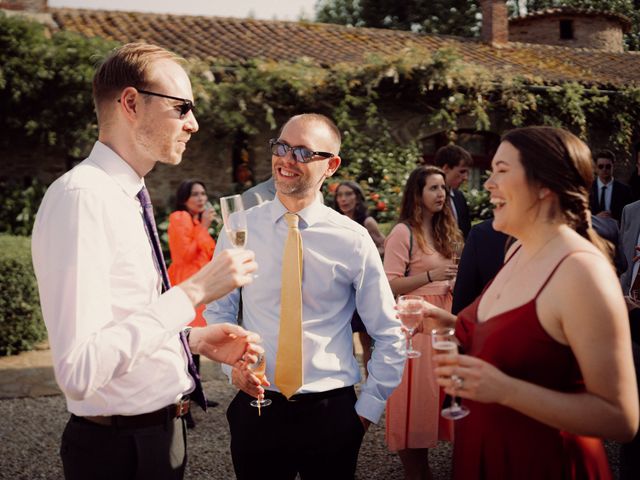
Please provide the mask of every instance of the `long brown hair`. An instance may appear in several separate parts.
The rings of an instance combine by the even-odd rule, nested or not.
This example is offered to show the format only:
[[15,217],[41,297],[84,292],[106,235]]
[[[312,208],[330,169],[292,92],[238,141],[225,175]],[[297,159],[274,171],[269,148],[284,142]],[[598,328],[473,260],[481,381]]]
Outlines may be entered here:
[[[445,180],[445,174],[440,168],[432,166],[419,166],[411,172],[406,184],[403,195],[399,223],[403,222],[408,224],[416,238],[419,248],[426,253],[429,247],[422,230],[424,205],[422,195],[428,177],[432,175],[440,175]],[[432,216],[432,225],[435,250],[447,258],[451,258],[454,252],[452,246],[453,242],[459,242],[463,239],[451,209],[447,188],[447,196],[444,203],[443,209]]]
[[511,130],[503,136],[502,141],[507,142],[517,149],[529,184],[547,188],[557,195],[560,208],[567,224],[582,236],[590,241],[605,254],[612,258],[613,248],[609,242],[600,237],[592,227],[589,218],[589,190],[594,178],[592,157],[589,147],[576,136],[567,130],[561,128],[540,126],[533,126]]

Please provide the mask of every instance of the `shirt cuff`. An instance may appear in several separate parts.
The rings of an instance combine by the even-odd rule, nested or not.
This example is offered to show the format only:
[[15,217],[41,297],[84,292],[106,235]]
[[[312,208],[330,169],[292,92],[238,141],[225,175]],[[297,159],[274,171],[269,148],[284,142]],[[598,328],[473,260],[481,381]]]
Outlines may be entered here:
[[187,294],[180,288],[171,288],[160,296],[159,300],[152,306],[153,314],[166,329],[174,330],[178,330],[190,323],[195,318],[196,312]]
[[386,401],[381,400],[372,396],[362,391],[355,405],[355,409],[358,414],[359,415],[377,424],[384,411],[386,405]]

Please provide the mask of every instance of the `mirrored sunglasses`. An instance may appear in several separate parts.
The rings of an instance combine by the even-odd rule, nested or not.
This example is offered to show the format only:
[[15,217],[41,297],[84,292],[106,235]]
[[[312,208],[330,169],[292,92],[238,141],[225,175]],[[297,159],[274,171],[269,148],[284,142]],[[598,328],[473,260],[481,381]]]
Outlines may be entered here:
[[281,142],[276,139],[271,139],[269,142],[272,154],[279,157],[284,157],[290,150],[295,161],[301,163],[307,163],[314,160],[314,157],[321,157],[325,159],[334,157],[335,155],[329,152],[313,151],[303,147],[292,147],[285,143]]

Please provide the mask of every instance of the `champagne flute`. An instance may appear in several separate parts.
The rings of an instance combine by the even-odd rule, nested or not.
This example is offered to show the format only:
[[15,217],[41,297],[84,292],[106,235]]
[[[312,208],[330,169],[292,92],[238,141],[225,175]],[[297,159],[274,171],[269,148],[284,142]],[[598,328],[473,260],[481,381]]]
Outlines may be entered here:
[[[453,265],[459,265],[460,258],[464,247],[464,243],[456,241],[452,243],[452,254],[451,258]],[[450,286],[453,287],[455,283],[455,277],[449,281]]]
[[[266,358],[263,352],[257,355],[257,359],[255,363],[251,363],[247,364],[248,369],[261,381],[264,379],[266,371]],[[261,408],[268,406],[273,402],[269,399],[262,398],[260,399],[256,399],[250,402],[251,407],[257,407],[259,416],[261,415]]]
[[220,198],[220,202],[223,221],[225,231],[232,245],[237,248],[244,248],[247,241],[247,222],[241,195],[233,195]]
[[[458,350],[458,345],[455,336],[455,330],[452,328],[438,328],[431,331],[432,336],[431,338],[433,350],[437,354],[457,354]],[[455,420],[466,417],[471,412],[468,408],[458,403],[454,392],[451,405],[441,411],[441,415],[445,418]],[[451,377],[454,387],[462,380],[455,375]]]
[[406,329],[405,334],[407,338],[407,346],[405,352],[405,356],[408,358],[416,358],[421,356],[421,352],[413,349],[412,338],[414,332],[419,323],[422,319],[423,315],[423,311],[425,306],[422,297],[415,295],[403,295],[398,298],[397,309],[398,307],[398,315]]

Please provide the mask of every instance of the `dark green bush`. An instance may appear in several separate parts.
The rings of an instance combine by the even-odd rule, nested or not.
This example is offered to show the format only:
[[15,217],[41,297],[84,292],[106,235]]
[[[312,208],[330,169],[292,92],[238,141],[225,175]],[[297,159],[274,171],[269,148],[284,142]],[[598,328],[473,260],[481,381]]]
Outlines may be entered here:
[[42,317],[37,286],[31,259],[30,238],[0,234],[0,355],[10,355],[29,350],[36,344],[46,338],[46,330]]
[[23,181],[19,181],[15,179],[0,179],[0,204],[2,207],[0,210],[0,233],[5,233],[16,235],[29,236],[31,233],[36,214],[47,187],[36,179],[28,179]]

